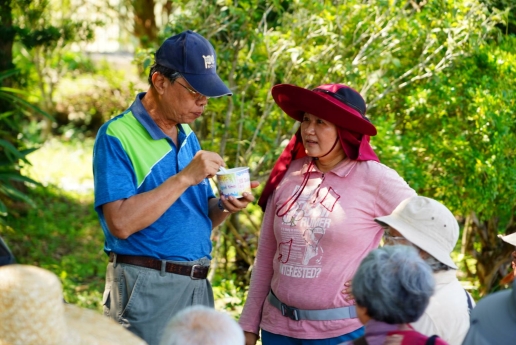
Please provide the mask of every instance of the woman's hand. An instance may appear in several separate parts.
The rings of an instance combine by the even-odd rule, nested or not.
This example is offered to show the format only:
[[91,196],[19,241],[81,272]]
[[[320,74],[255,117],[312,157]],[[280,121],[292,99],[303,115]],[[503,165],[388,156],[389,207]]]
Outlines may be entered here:
[[347,295],[345,298],[346,301],[353,301],[353,305],[354,303],[354,297],[352,293],[352,289],[351,285],[352,281],[346,281],[344,285],[344,290],[341,291],[341,293]]
[[255,345],[258,339],[259,338],[257,334],[250,332],[244,331],[245,339],[245,345]]

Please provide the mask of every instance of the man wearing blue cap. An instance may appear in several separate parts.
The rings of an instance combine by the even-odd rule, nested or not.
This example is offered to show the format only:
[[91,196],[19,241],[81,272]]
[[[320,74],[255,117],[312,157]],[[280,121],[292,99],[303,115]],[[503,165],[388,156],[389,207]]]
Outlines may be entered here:
[[211,44],[202,36],[190,30],[167,39],[157,51],[149,76],[150,87],[146,93],[140,93],[128,109],[103,125],[98,132],[94,148],[93,164],[95,187],[95,205],[105,236],[104,250],[109,256],[103,301],[105,313],[151,345],[158,344],[166,324],[175,313],[191,305],[199,304],[214,307],[212,288],[207,279],[212,247],[210,237],[212,228],[217,226],[230,214],[245,208],[255,198],[248,192],[241,198],[216,198],[208,181],[225,163],[216,152],[202,151],[198,140],[188,125],[202,115],[209,98],[232,94],[216,73],[216,54]]

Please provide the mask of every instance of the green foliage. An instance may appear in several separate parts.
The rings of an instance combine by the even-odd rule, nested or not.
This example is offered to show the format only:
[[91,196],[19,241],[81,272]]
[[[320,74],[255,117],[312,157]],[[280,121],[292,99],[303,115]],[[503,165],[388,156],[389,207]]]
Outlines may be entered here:
[[507,34],[516,35],[516,4],[514,0],[482,0],[482,2],[486,4],[491,10],[497,10],[503,12],[504,22],[499,25],[501,31]]
[[18,263],[33,265],[47,269],[59,276],[63,285],[65,301],[90,308],[100,310],[107,258],[102,249],[102,235],[98,225],[98,220],[92,208],[92,199],[59,190],[52,186],[31,188],[28,192],[35,203],[36,207],[27,210],[26,213],[17,217],[11,216],[8,219],[9,226],[0,226],[0,234],[9,245]]
[[[49,0],[24,0],[12,2],[13,27],[17,30],[13,48],[14,63],[23,73],[23,79],[18,80],[31,95],[30,101],[37,103],[40,108],[53,115],[55,111],[55,91],[59,83],[64,76],[78,70],[88,71],[92,66],[82,53],[72,52],[71,46],[80,47],[94,38],[94,28],[103,24],[98,21],[81,19],[79,9],[86,4],[79,2],[65,2]],[[31,121],[39,123],[39,134],[44,138],[48,136],[52,127],[52,122],[33,113]]]
[[0,225],[0,235],[10,247],[18,263],[33,265],[45,268],[55,273],[61,280],[66,301],[100,311],[107,259],[103,251],[103,234],[93,207],[91,157],[93,140],[62,142],[55,140],[49,141],[40,149],[29,155],[28,159],[34,164],[22,166],[22,174],[41,181],[43,185],[27,188],[27,194],[33,201],[35,207],[29,208],[18,205],[9,215],[6,220],[7,225]]
[[[22,201],[30,205],[33,205],[32,201],[23,191],[20,187],[26,183],[37,184],[37,182],[21,174],[19,170],[19,162],[23,161],[30,164],[25,157],[36,149],[29,144],[23,141],[23,137],[20,135],[23,130],[23,119],[28,111],[37,112],[45,116],[50,117],[50,116],[21,97],[26,95],[26,93],[16,88],[4,87],[1,86],[4,80],[15,75],[19,71],[13,70],[8,71],[0,71],[0,103],[2,106],[0,109],[0,138],[0,160],[0,216],[5,217],[8,213],[8,205],[18,201]],[[4,218],[0,218],[0,223],[4,222]]]
[[[56,126],[54,133],[70,138],[93,137],[102,124],[112,117],[121,113],[128,105],[135,96],[137,87],[136,81],[130,78],[130,71],[124,68],[116,69],[106,61],[101,61],[92,66],[88,74],[79,74],[68,77],[62,78],[55,98],[56,106]],[[134,66],[129,66],[127,66],[135,70]]]
[[384,161],[401,173],[419,193],[440,200],[452,210],[455,215],[465,220],[462,254],[471,254],[477,261],[476,272],[468,272],[470,276],[474,275],[479,279],[485,293],[497,284],[495,280],[504,276],[508,265],[508,252],[496,235],[516,231],[513,221],[516,196],[516,143],[514,112],[516,108],[516,71],[513,66],[516,62],[515,36],[505,36],[497,43],[493,42],[479,46],[469,55],[454,63],[451,68],[423,83],[418,83],[396,95],[397,100],[388,98],[384,100],[387,113],[376,121],[383,132],[374,141]]

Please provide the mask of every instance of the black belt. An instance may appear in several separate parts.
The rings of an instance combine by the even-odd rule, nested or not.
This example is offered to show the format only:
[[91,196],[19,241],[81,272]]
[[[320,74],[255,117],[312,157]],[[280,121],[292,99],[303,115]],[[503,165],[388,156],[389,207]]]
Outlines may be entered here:
[[[154,269],[160,271],[162,270],[162,265],[163,261],[149,257],[139,256],[120,255],[114,253],[110,253],[109,258],[109,262],[113,262],[116,255],[116,263],[121,263]],[[189,276],[193,279],[206,279],[209,271],[209,266],[195,265],[189,266],[176,264],[168,262],[165,262],[165,272],[187,276]]]

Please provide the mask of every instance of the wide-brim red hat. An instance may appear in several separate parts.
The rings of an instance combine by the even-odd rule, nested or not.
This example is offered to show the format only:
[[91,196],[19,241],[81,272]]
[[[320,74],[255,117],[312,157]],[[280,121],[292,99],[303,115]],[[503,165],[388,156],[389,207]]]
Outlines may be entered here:
[[312,90],[288,84],[278,84],[272,88],[272,94],[275,101],[284,112],[297,121],[302,121],[303,113],[308,113],[330,122],[343,129],[371,136],[377,135],[377,131],[374,125],[365,117],[366,107],[365,102],[358,92],[348,86],[341,84],[328,84],[322,85]]

